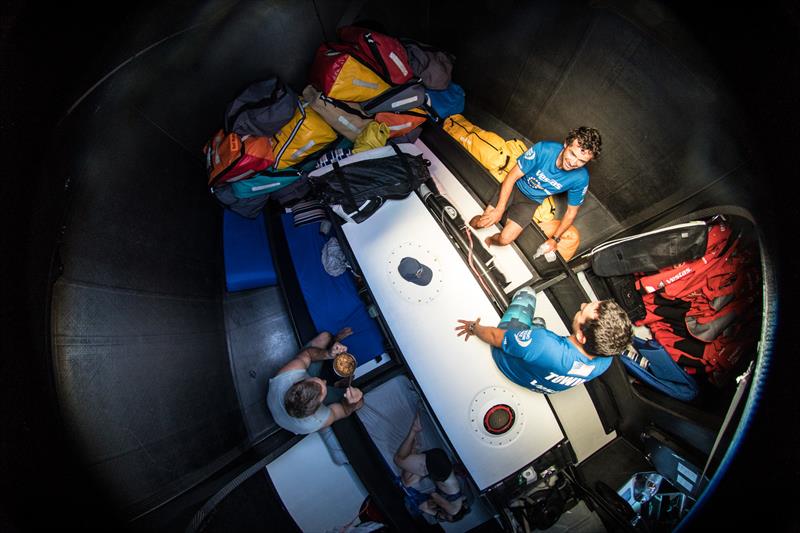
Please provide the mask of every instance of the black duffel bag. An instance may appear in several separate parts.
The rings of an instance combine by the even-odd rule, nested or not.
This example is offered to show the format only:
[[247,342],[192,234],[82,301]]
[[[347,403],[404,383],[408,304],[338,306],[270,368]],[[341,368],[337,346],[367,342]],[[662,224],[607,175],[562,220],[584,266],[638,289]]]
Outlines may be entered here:
[[323,202],[331,206],[340,205],[347,216],[357,223],[367,219],[382,205],[385,200],[405,198],[421,184],[430,178],[428,167],[430,163],[420,155],[411,155],[404,153],[395,145],[391,144],[395,152],[392,156],[359,161],[344,165],[334,162],[333,169],[326,173],[311,178],[312,189]]

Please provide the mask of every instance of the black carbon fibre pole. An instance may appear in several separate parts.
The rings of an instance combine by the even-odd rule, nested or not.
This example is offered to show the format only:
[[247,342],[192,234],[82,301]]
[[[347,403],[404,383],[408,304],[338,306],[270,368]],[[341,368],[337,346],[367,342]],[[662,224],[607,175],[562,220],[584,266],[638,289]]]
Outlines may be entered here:
[[[497,269],[494,263],[494,259],[484,247],[482,242],[477,238],[458,212],[447,199],[440,195],[434,184],[430,181],[419,186],[418,191],[423,202],[441,223],[468,263],[475,268],[484,288],[489,290],[491,296],[499,305],[500,309],[505,310],[511,302],[503,289],[509,284],[503,273]],[[474,260],[470,263],[468,256],[470,249]],[[472,238],[473,243],[468,242]]]

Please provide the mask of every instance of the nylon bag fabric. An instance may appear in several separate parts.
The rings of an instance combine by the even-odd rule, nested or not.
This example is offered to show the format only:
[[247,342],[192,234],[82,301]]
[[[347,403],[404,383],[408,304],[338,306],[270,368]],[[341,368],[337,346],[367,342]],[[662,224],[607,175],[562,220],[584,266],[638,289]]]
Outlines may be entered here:
[[625,238],[613,240],[592,249],[592,268],[599,276],[608,276],[657,271],[665,267],[699,258],[705,253],[708,240],[708,228],[705,222],[698,221],[677,225]]
[[400,39],[406,50],[409,62],[414,74],[421,78],[426,88],[437,91],[447,89],[451,81],[455,55],[427,44],[410,39],[404,38]]
[[604,278],[607,286],[614,299],[625,311],[632,322],[640,321],[646,317],[646,308],[642,297],[636,287],[636,280],[632,274],[616,276]]
[[[569,261],[573,257],[579,246],[580,242],[580,233],[574,225],[570,225],[562,234],[556,248],[559,253],[563,257],[565,261]],[[549,221],[538,223],[539,226],[548,238],[552,236],[558,228],[561,222],[558,218]]]
[[655,340],[643,340],[633,336],[633,346],[639,354],[645,357],[649,362],[648,368],[644,368],[636,362],[623,355],[620,359],[628,372],[642,382],[657,390],[681,401],[691,401],[696,397],[699,391],[697,382],[678,365],[662,345]]
[[483,129],[470,122],[463,115],[457,114],[444,119],[443,129],[458,142],[476,159],[488,170],[492,172],[504,168],[510,163],[510,159],[504,150],[505,140],[495,133]]
[[401,113],[394,113],[384,112],[376,114],[375,120],[388,126],[390,138],[402,137],[406,135],[419,126],[420,126],[428,120],[429,116],[422,108],[417,108]]
[[247,135],[241,136],[235,132],[227,133],[220,129],[215,135],[204,147],[204,153],[206,157],[206,168],[208,176],[208,186],[211,187],[248,178],[273,164],[275,160],[271,138]]
[[213,195],[223,206],[244,217],[252,219],[256,218],[262,211],[269,197],[266,193],[262,195],[244,199],[237,198],[233,192],[231,186],[228,185],[212,189]]
[[309,107],[298,104],[298,107],[290,122],[281,129],[276,136],[277,143],[274,149],[276,154],[274,168],[283,169],[299,164],[306,158],[324,148],[337,138],[337,134],[316,111]]
[[[394,155],[373,159],[368,159],[342,165],[335,161],[332,170],[311,178],[313,189],[326,204],[331,205],[340,204],[348,214],[355,214],[354,220],[359,223],[375,212],[385,200],[406,198],[413,190],[430,178],[429,162],[420,155],[414,156],[402,153],[398,147],[391,145],[394,150]],[[369,205],[367,213],[359,213],[367,203]]]
[[299,173],[291,171],[282,171],[284,172],[263,173],[259,173],[245,180],[241,180],[231,184],[231,188],[235,196],[240,199],[250,198],[275,192],[295,182],[301,177]]
[[250,85],[228,105],[225,115],[225,132],[235,132],[241,135],[268,136],[274,136],[294,115],[296,97],[295,93],[275,76],[256,82]]
[[381,112],[403,112],[424,105],[426,101],[425,92],[425,87],[416,79],[404,84],[390,89],[378,96],[364,103],[362,107],[364,112],[371,115]]
[[385,81],[374,71],[359,61],[353,54],[357,54],[358,50],[352,45],[323,43],[317,49],[309,77],[310,83],[325,95],[338,100],[349,102],[364,102],[376,97],[390,88],[389,84]]
[[374,119],[365,114],[357,102],[344,102],[333,99],[323,94],[310,85],[303,90],[303,98],[325,121],[332,128],[338,133],[351,141],[355,140],[358,135]]
[[443,120],[453,115],[457,115],[463,113],[465,105],[465,93],[463,89],[460,85],[451,82],[444,90],[434,90],[430,89],[426,92],[430,100],[430,105],[439,118]]
[[500,152],[505,158],[505,163],[502,167],[489,171],[498,181],[502,182],[510,171],[517,165],[517,159],[527,151],[526,145],[521,141],[517,139],[512,139],[504,142],[500,148]]
[[357,57],[371,67],[387,82],[393,85],[400,85],[405,83],[413,77],[413,71],[409,62],[406,49],[398,39],[375,31],[355,26],[346,26],[338,29],[337,34],[341,41],[352,44],[359,49]]

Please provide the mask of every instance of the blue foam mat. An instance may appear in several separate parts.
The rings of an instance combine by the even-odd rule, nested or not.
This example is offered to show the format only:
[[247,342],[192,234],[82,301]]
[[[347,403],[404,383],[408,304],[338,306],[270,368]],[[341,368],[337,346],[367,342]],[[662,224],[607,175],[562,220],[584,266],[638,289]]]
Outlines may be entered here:
[[227,291],[232,292],[255,288],[275,285],[277,281],[277,276],[267,238],[263,212],[254,219],[248,219],[226,209],[223,218],[223,237],[224,257]]
[[360,365],[384,352],[383,337],[376,320],[369,316],[365,305],[358,295],[357,287],[350,271],[335,277],[325,272],[321,260],[321,250],[330,237],[320,234],[320,222],[294,227],[291,214],[282,214],[282,221],[294,266],[309,312],[318,331],[328,331],[335,333],[343,327],[350,326],[355,333],[343,341]]

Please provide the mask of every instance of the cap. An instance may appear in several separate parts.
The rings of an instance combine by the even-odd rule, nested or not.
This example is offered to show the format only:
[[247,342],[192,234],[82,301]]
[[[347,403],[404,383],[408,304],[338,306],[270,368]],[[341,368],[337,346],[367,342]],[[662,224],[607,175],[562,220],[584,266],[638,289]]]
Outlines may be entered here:
[[400,262],[398,266],[398,270],[401,276],[406,280],[421,286],[428,285],[432,279],[432,271],[429,267],[410,257],[404,257]]

